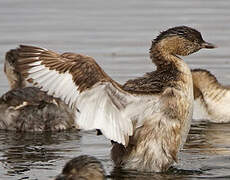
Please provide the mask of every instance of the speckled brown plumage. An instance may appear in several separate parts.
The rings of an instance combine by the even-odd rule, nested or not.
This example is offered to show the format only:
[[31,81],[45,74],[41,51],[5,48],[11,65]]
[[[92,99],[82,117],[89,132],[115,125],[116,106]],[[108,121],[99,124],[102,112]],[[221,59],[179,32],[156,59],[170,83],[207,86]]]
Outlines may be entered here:
[[47,95],[45,92],[41,91],[37,88],[33,87],[26,87],[24,88],[14,89],[2,95],[0,99],[0,129],[6,130],[23,131],[37,132],[48,131],[57,131],[69,129],[75,129],[74,117],[74,113],[61,101],[52,97]]
[[17,88],[2,95],[2,96],[0,99],[2,101],[4,101],[8,103],[8,105],[13,106],[18,106],[24,102],[25,101],[29,104],[34,105],[32,104],[36,105],[42,102],[43,101],[47,103],[53,103],[56,99],[48,95],[44,92],[39,90],[39,88],[29,87],[25,87],[27,88]]
[[168,64],[163,70],[163,68],[156,71],[150,72],[145,74],[144,77],[142,77],[132,80],[127,81],[123,86],[123,89],[132,93],[154,94],[158,94],[163,92],[167,87],[175,87],[175,83],[179,78],[180,73],[173,63],[172,64]]

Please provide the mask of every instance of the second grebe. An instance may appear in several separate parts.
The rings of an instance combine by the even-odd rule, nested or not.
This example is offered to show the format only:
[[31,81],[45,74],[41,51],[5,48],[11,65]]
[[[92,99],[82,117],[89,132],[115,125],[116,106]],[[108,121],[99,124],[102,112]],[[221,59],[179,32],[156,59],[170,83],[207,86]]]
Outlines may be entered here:
[[217,123],[225,123],[230,122],[230,107],[229,109],[230,101],[230,88],[226,86],[221,85],[217,80],[215,76],[208,71],[203,69],[194,69],[193,71],[192,69],[192,74],[194,86],[194,112],[193,119],[202,119]]
[[74,158],[68,162],[66,164],[63,169],[61,174],[56,177],[55,180],[104,180],[106,179],[105,175],[105,171],[103,167],[103,166],[99,160],[92,156],[84,155],[82,155],[75,158]]
[[8,130],[25,131],[56,131],[73,129],[77,128],[74,119],[75,118],[74,111],[70,108],[61,100],[48,95],[36,87],[25,87],[32,85],[25,81],[21,73],[16,70],[16,64],[18,60],[15,51],[11,50],[12,51],[7,52],[4,64],[4,71],[10,84],[11,90],[4,94],[0,99],[0,129]]

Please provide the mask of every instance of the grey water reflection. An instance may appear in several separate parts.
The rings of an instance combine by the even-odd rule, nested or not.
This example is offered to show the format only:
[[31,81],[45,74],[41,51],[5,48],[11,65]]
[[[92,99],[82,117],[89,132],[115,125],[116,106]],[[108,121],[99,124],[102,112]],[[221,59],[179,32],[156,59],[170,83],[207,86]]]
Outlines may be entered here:
[[[98,157],[102,162],[109,158],[109,144],[102,141],[106,141],[103,136],[97,138],[95,132],[81,132],[77,131],[63,132],[52,132],[34,133],[21,133],[6,131],[0,131],[0,175],[1,179],[43,179],[52,178],[59,173],[64,166],[65,162],[76,156],[84,154],[90,154]],[[107,168],[112,166],[110,164],[106,163]]]
[[199,122],[194,122],[190,131],[187,141],[188,142],[185,146],[185,148],[191,152],[203,153],[213,155],[219,155],[223,154],[226,155],[230,155],[230,124],[224,124],[210,123],[203,121]]
[[[80,141],[81,135],[80,136],[76,130],[76,132],[60,133],[51,133],[47,132],[43,133],[24,133],[10,132],[0,131],[0,147],[1,155],[0,159],[3,166],[6,170],[5,174],[11,176],[16,176],[24,173],[34,168],[44,167],[44,169],[50,169],[53,160],[57,161],[57,160],[65,157],[65,153],[67,153],[70,151],[78,151],[79,148],[78,143]],[[76,145],[72,146],[67,146],[63,147],[65,143],[75,140]]]
[[117,169],[113,169],[112,163],[109,156],[110,143],[100,136],[96,136],[96,132],[81,132],[77,131],[71,132],[43,133],[22,133],[0,131],[0,158],[2,166],[1,169],[2,174],[1,175],[2,179],[7,179],[11,177],[14,179],[43,179],[52,178],[59,173],[66,162],[73,157],[83,154],[88,154],[96,156],[103,163],[108,175],[108,179],[122,179],[126,180],[135,179],[181,179],[181,180],[190,178],[194,179],[216,177],[216,178],[225,177],[225,178],[230,177],[230,137],[230,124],[214,124],[203,121],[201,122],[194,122],[192,126],[186,143],[179,157],[180,159],[179,163],[172,168],[166,173],[142,173],[134,171],[125,171]]

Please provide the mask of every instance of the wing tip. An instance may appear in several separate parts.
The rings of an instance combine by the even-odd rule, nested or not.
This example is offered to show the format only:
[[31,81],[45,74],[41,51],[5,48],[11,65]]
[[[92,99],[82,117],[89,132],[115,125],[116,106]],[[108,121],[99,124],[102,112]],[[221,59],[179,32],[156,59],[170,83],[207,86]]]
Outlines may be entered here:
[[31,50],[29,51],[33,50],[42,51],[47,51],[47,49],[39,47],[35,45],[30,45],[20,44],[18,48],[16,49],[25,50]]

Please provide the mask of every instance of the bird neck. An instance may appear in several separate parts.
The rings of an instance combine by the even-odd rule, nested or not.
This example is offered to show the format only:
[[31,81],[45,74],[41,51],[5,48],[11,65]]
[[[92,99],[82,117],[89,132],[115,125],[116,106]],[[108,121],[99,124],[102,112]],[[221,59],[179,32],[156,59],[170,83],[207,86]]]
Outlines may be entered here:
[[157,66],[157,71],[160,72],[167,72],[167,74],[171,74],[171,76],[177,76],[173,78],[176,79],[175,83],[179,84],[177,85],[186,89],[190,92],[193,88],[189,86],[192,86],[192,75],[189,67],[188,66],[182,59],[175,55],[177,53],[172,53],[176,51],[175,47],[177,46],[172,47],[164,43],[165,44],[159,43],[153,43],[153,44],[150,50],[150,59],[151,57],[153,63]]
[[220,92],[216,90],[219,89],[227,89],[219,83],[214,75],[213,75],[208,71],[204,70],[201,70],[197,69],[199,70],[192,70],[193,83],[196,88],[203,93],[207,94],[214,94],[214,92],[218,93]]
[[170,46],[168,47],[159,43],[154,43],[150,50],[150,58],[151,58],[153,63],[156,65],[158,70],[167,69],[167,67],[172,67],[173,69],[178,68],[179,72],[180,66],[178,66],[182,63],[183,64],[185,64],[182,59],[179,58],[179,57],[172,53],[172,48]]

